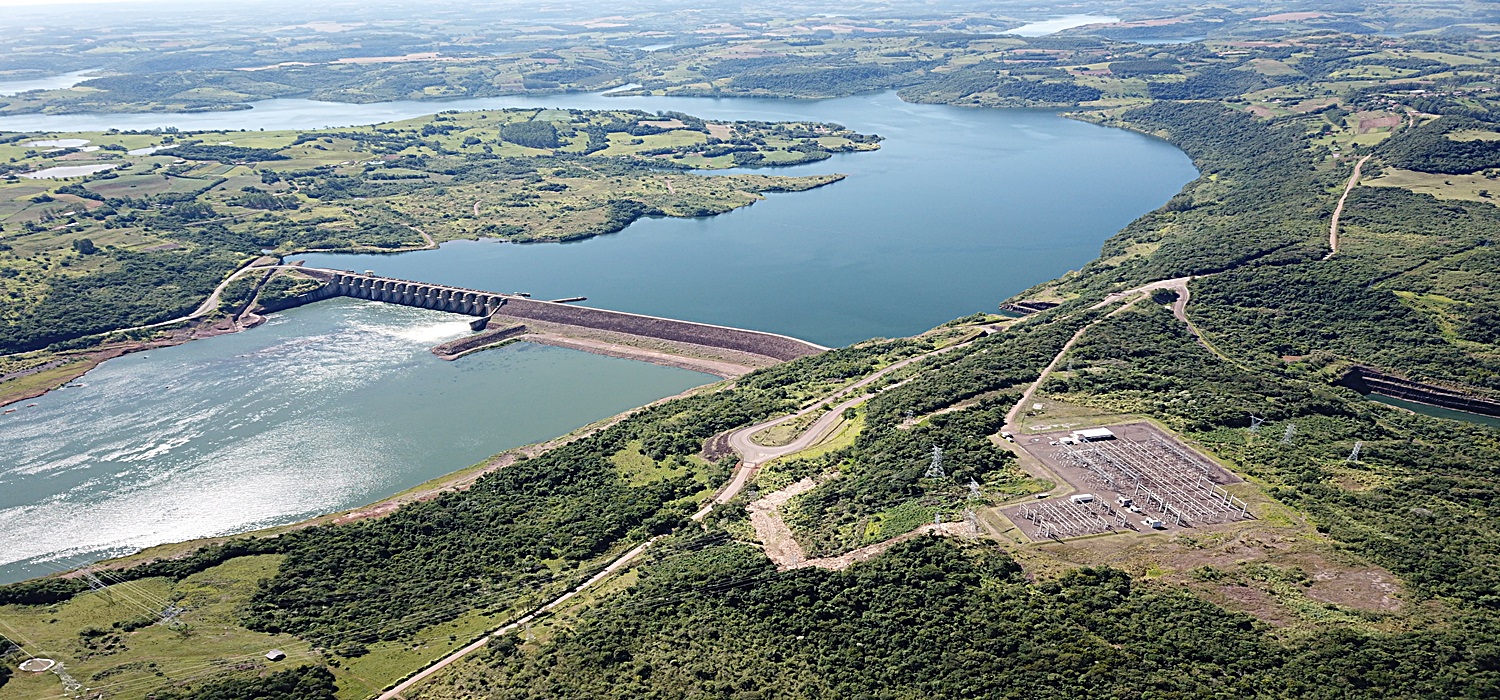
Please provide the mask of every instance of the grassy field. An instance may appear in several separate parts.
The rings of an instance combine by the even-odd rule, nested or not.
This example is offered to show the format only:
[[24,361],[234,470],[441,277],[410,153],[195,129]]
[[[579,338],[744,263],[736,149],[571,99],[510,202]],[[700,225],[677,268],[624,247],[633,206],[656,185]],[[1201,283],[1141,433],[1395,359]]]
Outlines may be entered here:
[[1444,199],[1472,201],[1495,204],[1500,196],[1500,181],[1492,171],[1456,175],[1418,172],[1386,166],[1378,177],[1364,179],[1361,185],[1373,187],[1398,187]]
[[694,455],[683,462],[672,459],[657,462],[643,452],[643,445],[641,440],[633,440],[623,449],[610,457],[620,475],[632,486],[640,486],[679,476],[707,465],[706,461]]
[[[248,673],[271,667],[263,654],[279,647],[288,655],[277,667],[320,661],[322,656],[294,637],[251,632],[235,625],[237,608],[252,594],[258,581],[274,572],[280,557],[270,555],[239,558],[174,583],[164,579],[145,579],[79,596],[55,606],[0,606],[0,628],[33,654],[56,660],[83,685],[126,700],[141,698],[165,685],[188,683],[229,672]],[[63,690],[56,674],[21,674],[0,690],[0,698],[52,698]],[[154,619],[168,601],[186,609],[176,630]]]
[[[833,153],[876,149],[880,140],[834,125],[806,122],[708,122],[686,115],[637,112],[520,109],[438,114],[384,124],[330,130],[254,132],[49,133],[0,135],[0,325],[0,333],[22,336],[59,331],[55,317],[70,316],[91,329],[61,332],[77,336],[144,323],[140,317],[109,324],[108,314],[128,315],[143,304],[126,304],[92,317],[78,317],[76,297],[100,292],[86,287],[134,285],[142,296],[177,283],[156,278],[184,265],[225,266],[235,257],[314,250],[388,252],[426,247],[433,242],[490,237],[516,241],[562,241],[616,232],[643,216],[706,217],[755,203],[767,192],[800,191],[836,182],[841,175],[794,177],[751,174],[705,177],[691,170],[784,165],[826,159]],[[25,177],[56,166],[106,162],[117,167],[95,175],[57,179]],[[25,395],[40,379],[0,386],[0,395]],[[167,309],[148,319],[158,320],[186,305],[155,294]],[[18,338],[5,338],[8,347],[24,351],[43,346]],[[199,279],[198,293],[207,294],[209,280]]]

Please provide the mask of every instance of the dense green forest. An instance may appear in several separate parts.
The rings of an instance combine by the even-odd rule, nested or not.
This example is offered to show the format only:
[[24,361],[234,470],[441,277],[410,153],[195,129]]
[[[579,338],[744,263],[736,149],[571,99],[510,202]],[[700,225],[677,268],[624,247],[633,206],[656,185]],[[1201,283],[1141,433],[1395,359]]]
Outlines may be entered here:
[[[987,438],[999,431],[1020,387],[1031,380],[1086,318],[1068,318],[1048,323],[1036,323],[1016,328],[1015,332],[984,337],[961,348],[926,360],[910,381],[881,393],[866,404],[864,426],[850,447],[775,467],[777,472],[790,480],[838,474],[821,487],[793,502],[787,510],[787,521],[811,556],[834,555],[905,532],[940,513],[956,519],[967,505],[967,485],[971,480],[1002,491],[1027,479],[1015,464],[1015,454],[998,448]],[[942,450],[947,478],[931,479],[924,477],[934,446]],[[927,415],[974,399],[974,407],[939,415]]]
[[[619,231],[644,216],[710,216],[758,201],[764,192],[803,190],[837,181],[837,174],[794,178],[748,175],[707,178],[683,173],[667,191],[658,176],[705,168],[785,166],[878,147],[879,138],[829,124],[750,122],[725,123],[726,138],[712,137],[705,120],[677,113],[566,110],[558,121],[536,119],[537,109],[435,115],[382,125],[303,132],[229,132],[186,134],[173,129],[139,133],[89,133],[80,138],[100,144],[97,151],[28,148],[17,136],[0,139],[0,168],[9,173],[0,189],[0,300],[0,354],[94,345],[109,331],[173,319],[191,312],[231,270],[265,253],[284,254],[302,250],[395,251],[458,238],[496,237],[519,241],[572,240]],[[109,170],[65,181],[27,180],[13,175],[69,163],[76,156],[99,157]]]
[[191,312],[238,263],[238,256],[232,251],[200,251],[193,254],[175,253],[142,253],[113,249],[101,254],[112,260],[111,269],[82,276],[56,278],[47,287],[43,297],[34,304],[15,312],[0,315],[0,352],[23,352],[132,326],[160,321]]
[[[1250,372],[1221,361],[1196,342],[1164,308],[1152,306],[1137,312],[1122,314],[1092,328],[1070,353],[1077,369],[1043,387],[1050,392],[1111,411],[1140,413],[1159,417],[1176,429],[1199,435],[1240,471],[1267,482],[1274,497],[1311,515],[1338,542],[1395,570],[1423,596],[1448,599],[1472,608],[1495,609],[1500,605],[1500,576],[1487,564],[1500,544],[1496,495],[1500,495],[1500,437],[1494,430],[1457,422],[1435,421],[1368,402],[1349,391],[1330,386],[1320,371],[1328,359],[1315,358],[1292,365],[1286,373]],[[1353,490],[1338,485],[1335,472],[1355,440],[1363,442],[1364,469],[1379,475],[1377,487]],[[1265,438],[1251,439],[1237,429],[1249,426],[1251,414],[1266,419]],[[1285,445],[1276,438],[1287,424],[1295,424],[1295,441]]]
[[963,548],[944,539],[922,538],[896,546],[883,557],[838,573],[809,568],[777,576],[755,549],[734,544],[669,556],[644,569],[632,591],[586,615],[577,627],[538,647],[493,643],[483,664],[460,672],[457,684],[489,698],[1006,698],[1153,697],[1347,698],[1372,696],[1482,698],[1500,692],[1495,622],[1485,617],[1467,618],[1446,630],[1405,634],[1325,633],[1287,643],[1273,641],[1251,617],[1226,612],[1181,591],[1134,581],[1120,571],[1084,568],[1040,584],[1029,583],[1013,560],[989,547]]
[[[405,637],[442,616],[418,617],[419,623],[399,623],[434,607],[450,618],[468,607],[500,609],[556,580],[575,578],[599,555],[679,525],[705,489],[725,476],[728,467],[696,458],[706,438],[793,407],[804,396],[926,349],[922,344],[900,340],[845,348],[747,375],[738,389],[676,400],[641,412],[624,422],[481,478],[472,488],[400,509],[388,517],[344,526],[311,528],[268,540],[239,540],[206,549],[189,558],[132,568],[126,578],[161,576],[180,578],[237,556],[274,552],[288,555],[277,576],[266,583],[245,614],[248,625],[259,630],[294,632],[320,642],[342,641],[335,651],[357,656],[361,643]],[[0,603],[41,604],[63,600],[87,587],[75,580],[44,579],[0,587]],[[663,466],[663,475],[646,483],[631,483],[610,458],[637,452]]]
[[202,685],[187,691],[167,691],[154,694],[150,700],[333,700],[337,689],[332,674],[326,669],[319,666],[304,666],[283,671],[275,672],[261,678],[232,679]]
[[1392,166],[1431,173],[1458,174],[1471,173],[1488,168],[1500,167],[1500,141],[1483,138],[1464,140],[1454,138],[1455,132],[1472,130],[1484,133],[1487,129],[1486,125],[1472,118],[1447,116],[1440,118],[1405,131],[1382,144],[1378,151]]
[[[654,52],[545,50],[494,60],[282,67],[250,72],[201,63],[99,82],[78,101],[118,110],[177,103],[212,81],[240,91],[193,103],[204,108],[275,93],[355,100],[595,87],[631,80],[656,93],[822,97],[898,87],[904,99],[970,105],[1066,106],[1081,118],[1161,136],[1187,152],[1203,176],[1105,243],[1099,261],[1021,295],[1060,304],[891,374],[872,399],[844,414],[849,433],[838,446],[766,465],[753,494],[810,476],[821,482],[781,511],[809,556],[841,554],[959,512],[1030,497],[1040,479],[998,434],[1018,397],[1076,333],[1078,339],[1037,393],[1038,416],[1013,431],[1064,430],[1097,421],[1154,420],[1244,477],[1256,518],[1243,528],[1028,544],[992,530],[975,542],[919,537],[848,569],[778,571],[755,546],[743,495],[698,525],[686,519],[728,475],[734,461],[704,446],[726,431],[800,409],[852,380],[936,347],[938,336],[866,343],[759,371],[713,391],[671,401],[479,478],[471,488],[405,506],[382,518],[237,540],[118,572],[119,580],[180,582],[256,556],[277,558],[235,608],[236,632],[291,633],[316,649],[315,664],[255,678],[246,670],[156,693],[156,698],[330,698],[334,678],[352,696],[354,664],[431,643],[438,625],[467,617],[495,627],[590,576],[613,555],[660,534],[647,560],[578,608],[543,616],[416,689],[417,698],[572,698],[1373,697],[1486,698],[1500,695],[1500,432],[1477,424],[1431,418],[1371,402],[1335,382],[1354,363],[1500,396],[1500,217],[1486,188],[1496,166],[1494,42],[1474,35],[1405,38],[1336,34],[1353,16],[1308,18],[1318,32],[1242,22],[1240,40],[1137,47],[1090,36],[1016,37],[974,29],[739,39],[693,38]],[[186,160],[49,190],[29,234],[58,219],[60,202],[89,199],[98,229],[58,235],[69,265],[99,265],[84,279],[131,288],[142,303],[108,308],[116,316],[178,313],[242,255],[274,247],[398,248],[468,234],[551,240],[564,235],[537,222],[588,206],[567,232],[612,231],[645,214],[714,211],[735,196],[799,186],[797,180],[758,180],[668,203],[645,175],[691,167],[805,162],[875,140],[843,129],[832,147],[820,124],[708,123],[684,114],[530,112],[502,117],[444,114],[419,123],[301,134],[276,144],[236,134],[238,146],[204,146],[228,135],[171,135]],[[0,587],[0,603],[44,612],[85,599],[86,582],[55,578]],[[1390,604],[1310,595],[1342,570],[1370,575]],[[1164,306],[1179,298],[1171,290],[1094,308],[1108,293],[1188,276],[1187,325]],[[134,252],[104,240],[107,233],[144,229],[181,248]],[[1344,203],[1338,250],[1330,248],[1329,221],[1357,159],[1370,156],[1363,178]],[[26,311],[33,325],[96,332],[98,318]],[[1219,31],[1237,15],[1187,16],[1178,31]],[[137,175],[168,192],[125,197],[105,193]],[[58,96],[18,99],[9,111],[68,107]],[[478,192],[502,212],[463,226]],[[175,270],[183,286],[152,296],[145,291]],[[1159,36],[1163,27],[1114,26],[1100,32]],[[206,171],[249,160],[270,161],[238,174]],[[942,450],[946,474],[926,476],[934,446]],[[203,270],[170,265],[209,250]],[[86,286],[56,297],[84,309]],[[379,686],[413,669],[403,666],[373,680]]]

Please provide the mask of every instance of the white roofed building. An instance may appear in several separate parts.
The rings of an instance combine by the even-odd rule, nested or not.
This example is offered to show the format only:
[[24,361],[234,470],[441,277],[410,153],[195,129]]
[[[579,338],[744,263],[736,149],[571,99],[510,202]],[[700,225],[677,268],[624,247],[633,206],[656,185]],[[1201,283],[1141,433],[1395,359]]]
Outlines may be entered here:
[[1081,430],[1073,431],[1072,437],[1079,442],[1085,442],[1117,439],[1116,436],[1109,428],[1092,428]]

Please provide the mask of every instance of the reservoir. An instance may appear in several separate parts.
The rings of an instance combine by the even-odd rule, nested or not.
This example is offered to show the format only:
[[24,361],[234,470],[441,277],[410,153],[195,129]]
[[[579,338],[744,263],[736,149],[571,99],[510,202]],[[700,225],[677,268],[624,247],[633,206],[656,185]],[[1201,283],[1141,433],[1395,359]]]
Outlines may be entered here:
[[643,219],[621,233],[567,244],[518,245],[490,241],[449,243],[437,250],[381,256],[303,255],[308,264],[494,291],[526,291],[538,298],[588,297],[587,305],[786,334],[830,346],[917,333],[954,318],[995,308],[1001,300],[1096,258],[1102,241],[1143,213],[1161,205],[1197,174],[1183,154],[1160,140],[1063,118],[1046,111],[979,109],[905,103],[888,93],[822,101],[596,97],[576,106],[680,111],[721,120],[809,119],[832,122],[887,138],[880,151],[842,155],[811,165],[760,171],[780,174],[845,173],[848,179],[811,192],[771,195],[767,201],[709,219]]
[[[789,334],[827,345],[916,333],[961,315],[994,310],[998,301],[1096,258],[1101,243],[1131,220],[1161,205],[1196,174],[1185,155],[1160,140],[1035,112],[906,104],[888,93],[820,101],[610,97],[581,95],[356,105],[273,99],[246,111],[183,114],[21,116],[0,118],[0,130],[307,128],[387,121],[445,110],[532,106],[677,110],[713,119],[826,120],[887,137],[881,150],[768,173],[846,173],[848,179],[810,192],[772,195],[753,206],[710,219],[645,219],[614,235],[574,243],[525,245],[462,241],[434,250],[387,256],[306,255],[311,264],[547,298],[587,296],[591,305]],[[28,578],[65,566],[162,543],[275,525],[367,503],[479,461],[509,447],[553,437],[614,413],[714,380],[706,375],[523,343],[445,363],[427,349],[465,332],[467,317],[339,299],[279,315],[258,329],[109,361],[69,387],[0,418],[0,582]]]

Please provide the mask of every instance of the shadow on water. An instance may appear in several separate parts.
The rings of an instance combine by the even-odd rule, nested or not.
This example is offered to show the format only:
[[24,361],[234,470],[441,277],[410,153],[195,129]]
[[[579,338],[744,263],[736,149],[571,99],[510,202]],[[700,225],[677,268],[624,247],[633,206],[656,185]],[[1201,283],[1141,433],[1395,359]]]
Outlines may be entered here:
[[1375,394],[1367,394],[1366,398],[1376,402],[1408,410],[1426,416],[1466,422],[1494,428],[1500,428],[1500,418],[1473,413],[1453,410],[1416,402],[1409,401]]

